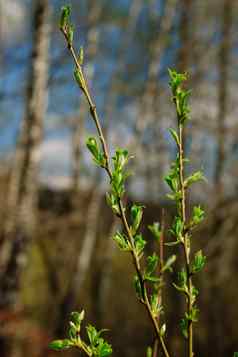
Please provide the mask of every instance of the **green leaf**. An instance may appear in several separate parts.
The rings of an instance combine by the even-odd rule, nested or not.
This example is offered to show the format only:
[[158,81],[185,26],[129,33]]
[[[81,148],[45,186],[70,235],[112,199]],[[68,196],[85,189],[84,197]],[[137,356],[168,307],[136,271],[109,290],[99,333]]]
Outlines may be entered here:
[[140,225],[142,218],[143,214],[143,210],[144,206],[140,205],[133,204],[131,208],[131,213],[132,225],[131,229],[132,235],[136,234],[137,231]]
[[124,149],[118,148],[115,153],[115,154],[112,159],[114,164],[114,170],[117,171],[122,171],[127,163],[128,163],[129,157],[128,151]]
[[142,291],[143,287],[141,285],[139,277],[137,276],[138,275],[134,276],[134,281],[133,279],[134,286],[136,293],[136,294],[139,299],[143,299],[143,289]]
[[117,197],[113,194],[107,193],[106,195],[106,199],[107,203],[112,209],[112,210],[116,215],[120,217],[120,215],[121,215],[119,206]]
[[97,331],[95,327],[91,325],[88,325],[86,328],[88,337],[90,342],[90,347],[92,351],[92,355],[96,357],[105,357],[109,356],[112,352],[112,348],[111,347],[101,336],[101,334],[107,330],[103,330]]
[[61,340],[55,340],[53,341],[49,344],[49,348],[54,350],[58,351],[70,348],[70,347],[74,345],[73,344],[69,339],[65,339]]
[[70,24],[68,24],[66,29],[67,33],[67,39],[70,46],[72,46],[73,42],[74,32],[74,26]]
[[70,339],[74,339],[78,336],[77,335],[80,331],[80,326],[81,325],[77,326],[71,321],[69,322],[69,326],[70,326],[68,331],[68,335]]
[[184,268],[179,272],[178,273],[178,281],[180,286],[186,286],[188,278],[187,275],[187,273]]
[[197,273],[201,271],[204,267],[206,262],[206,256],[203,255],[202,250],[199,250],[195,255],[194,260],[192,264],[192,273]]
[[157,318],[163,311],[163,306],[159,304],[158,296],[159,292],[159,289],[155,288],[153,293],[150,298],[151,309],[154,317]]
[[60,25],[60,29],[64,30],[67,25],[68,25],[69,19],[71,12],[71,7],[69,6],[64,6],[64,8],[63,6],[61,10]]
[[192,290],[191,296],[192,304],[193,305],[196,300],[196,299],[199,294],[199,290],[195,287],[193,285]]
[[112,180],[111,182],[113,193],[120,198],[122,197],[125,191],[124,182],[125,182],[125,178],[124,174],[120,171],[114,171],[112,174]]
[[176,240],[178,241],[168,242],[164,243],[164,245],[169,246],[175,246],[182,243],[181,242],[180,240]]
[[153,235],[159,244],[160,241],[161,235],[161,232],[162,234],[159,223],[158,222],[154,222],[153,225],[149,225],[148,228]]
[[87,334],[91,345],[93,346],[97,344],[98,338],[98,333],[95,327],[91,325],[88,325],[86,328]]
[[198,225],[204,218],[204,214],[205,216],[204,210],[199,206],[194,206],[193,209],[192,220],[191,225]]
[[111,181],[112,189],[113,193],[120,198],[122,197],[125,191],[124,183],[129,174],[128,172],[125,172],[125,166],[127,163],[129,159],[128,151],[120,148],[116,150],[115,154],[112,159],[113,161],[114,169],[112,173],[112,177]]
[[79,52],[78,60],[80,65],[83,65],[84,59],[84,49],[81,45]]
[[184,184],[185,188],[186,188],[193,184],[194,183],[199,182],[197,181],[205,180],[205,178],[202,172],[200,171],[198,171],[194,173],[187,178],[184,182]]
[[188,77],[186,73],[180,74],[173,70],[169,70],[170,81],[169,84],[171,88],[173,96],[173,100],[175,104],[178,120],[180,125],[183,125],[185,121],[189,118],[189,112],[190,112],[188,104],[188,99],[191,93],[192,92],[188,90],[184,90],[182,87],[183,82],[187,80],[187,76]]
[[187,313],[185,313],[185,316],[188,321],[196,322],[198,321],[199,313],[199,309],[195,306],[193,307],[192,308],[189,314]]
[[177,155],[176,159],[171,165],[169,173],[164,178],[165,181],[168,185],[171,190],[172,190],[176,195],[179,190],[179,169],[180,165],[179,160],[179,156]]
[[120,250],[121,249],[123,251],[131,251],[131,247],[130,243],[124,234],[121,233],[117,231],[113,237],[113,239],[117,244]]
[[161,326],[160,331],[160,335],[163,337],[165,335],[166,329],[166,324],[165,323]]
[[178,239],[176,240],[180,240],[180,242],[183,235],[184,224],[180,216],[176,216],[175,219],[175,220],[171,229],[170,228],[170,233]]
[[104,155],[99,148],[97,141],[95,137],[89,137],[86,142],[86,145],[89,150],[91,153],[95,162],[98,166],[104,167],[105,165],[105,159]]
[[82,73],[77,67],[74,71],[74,77],[77,83],[81,89],[84,87],[85,83]]
[[145,277],[144,275],[144,280],[145,280],[152,283],[156,283],[160,282],[161,278],[157,276],[151,275],[146,275]]
[[179,272],[178,273],[178,284],[173,283],[173,286],[179,291],[186,294],[186,295],[188,294],[187,279],[188,281],[187,277],[187,273],[184,268]]
[[98,154],[100,150],[99,150],[97,141],[95,137],[89,137],[86,142],[86,145],[89,150],[92,154],[94,158],[97,158],[98,156]]
[[176,260],[176,255],[171,255],[163,266],[162,271],[162,272],[167,271],[173,272],[172,271],[172,266]]
[[146,353],[146,357],[152,357],[153,355],[153,351],[151,347],[149,346],[147,349]]
[[144,240],[142,235],[141,234],[137,234],[134,238],[135,247],[136,253],[139,259],[140,258],[142,257],[144,248],[146,244],[146,241]]
[[82,321],[83,321],[85,314],[84,310],[83,309],[80,313],[78,312],[71,312],[71,320],[76,326],[80,326]]
[[169,128],[169,131],[171,135],[178,147],[180,146],[180,143],[179,138],[177,133],[173,128]]
[[178,190],[179,184],[178,177],[173,175],[174,174],[172,174],[165,176],[164,181],[165,179],[165,181],[173,192],[176,192]]
[[111,344],[110,346],[107,342],[103,342],[105,343],[100,344],[98,348],[98,357],[106,357],[112,354],[112,349]]
[[186,81],[188,77],[187,73],[177,73],[177,71],[176,70],[168,69],[169,74],[170,78],[170,80],[169,84],[172,90],[174,97],[177,93],[178,89],[184,81]]
[[158,264],[159,258],[156,254],[157,253],[155,253],[154,252],[152,256],[148,256],[147,258],[147,262],[145,274],[147,276],[149,276],[154,273],[156,269]]
[[188,320],[184,318],[180,320],[180,329],[183,335],[187,340],[188,336]]

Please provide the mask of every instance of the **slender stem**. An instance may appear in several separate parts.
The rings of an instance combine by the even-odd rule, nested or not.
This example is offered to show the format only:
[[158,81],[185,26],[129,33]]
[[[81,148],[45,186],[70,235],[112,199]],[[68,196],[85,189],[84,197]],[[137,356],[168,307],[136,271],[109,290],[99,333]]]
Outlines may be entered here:
[[[181,200],[181,215],[184,227],[186,226],[186,190],[184,184],[184,163],[183,140],[183,124],[179,122],[179,174],[180,178]],[[182,240],[185,259],[186,267],[186,271],[188,279],[188,285],[187,304],[187,312],[189,316],[192,309],[193,302],[192,304],[192,279],[190,271],[190,242],[188,234],[189,233],[184,231],[183,242]],[[188,357],[193,357],[193,325],[191,319],[188,322],[188,336],[187,353]]]
[[89,350],[87,346],[84,342],[80,340],[76,345],[79,349],[81,349],[90,357],[92,356],[90,355],[92,355],[90,350]]
[[[118,201],[120,212],[120,218],[122,222],[128,238],[132,248],[131,254],[132,254],[133,261],[143,294],[141,301],[145,306],[154,327],[157,338],[160,342],[164,356],[166,357],[170,357],[170,355],[165,344],[163,337],[160,332],[159,324],[152,311],[151,305],[148,297],[147,290],[139,260],[135,249],[134,242],[125,213],[125,210],[123,206],[123,203],[120,197],[118,197]],[[77,69],[80,73],[82,80],[83,84],[81,88],[88,102],[90,110],[91,115],[96,127],[101,144],[104,155],[105,161],[105,165],[104,167],[111,181],[112,178],[112,172],[110,167],[109,154],[106,141],[105,139],[95,105],[90,94],[87,83],[82,70],[82,67],[79,62],[72,44],[69,43],[67,36],[67,32],[65,28],[61,29],[68,45],[68,48],[72,56]]]

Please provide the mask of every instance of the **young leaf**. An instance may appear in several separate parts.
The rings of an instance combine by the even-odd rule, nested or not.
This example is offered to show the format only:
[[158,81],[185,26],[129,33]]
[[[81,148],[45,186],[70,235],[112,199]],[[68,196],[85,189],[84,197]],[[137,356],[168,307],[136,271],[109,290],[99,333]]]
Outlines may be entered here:
[[199,309],[196,306],[192,307],[192,308],[189,314],[187,313],[185,313],[185,318],[189,321],[193,322],[197,322],[198,320],[199,313]]
[[143,289],[141,285],[140,280],[137,275],[133,277],[135,278],[134,279],[133,281],[137,297],[140,299],[143,299],[143,292],[142,288]]
[[60,24],[60,28],[61,30],[66,29],[64,28],[68,25],[69,19],[71,12],[71,7],[69,6],[65,6],[63,7],[62,7],[61,11]]
[[49,348],[54,350],[58,351],[70,348],[73,344],[69,339],[65,339],[61,340],[56,340],[52,341],[49,345]]
[[86,142],[86,145],[89,150],[92,154],[94,158],[97,158],[98,156],[99,151],[98,144],[96,138],[92,137],[89,137]]
[[131,208],[131,213],[132,225],[131,229],[132,235],[136,234],[141,222],[143,214],[143,210],[144,206],[140,205],[133,204]]
[[84,49],[81,45],[79,52],[78,60],[80,65],[82,66],[84,61]]
[[206,261],[206,255],[205,257],[200,249],[195,255],[194,260],[192,264],[192,273],[197,273],[201,271],[205,265]]
[[134,238],[135,247],[136,253],[139,259],[140,258],[142,257],[144,248],[146,244],[146,241],[144,240],[142,235],[141,234],[137,234]]
[[186,286],[188,277],[187,276],[187,271],[186,273],[185,269],[183,269],[179,272],[178,273],[178,282],[180,286]]
[[70,24],[68,24],[66,29],[67,33],[67,39],[70,46],[72,46],[73,42],[74,32],[74,26]]
[[184,318],[180,320],[180,329],[183,335],[187,340],[188,336],[188,320],[185,318]]
[[163,266],[162,271],[162,272],[167,271],[173,272],[172,271],[172,266],[176,260],[176,255],[171,255]]
[[97,331],[95,327],[91,325],[88,325],[86,328],[88,337],[90,342],[90,348],[92,352],[92,355],[96,357],[105,357],[109,356],[112,352],[112,348],[111,347],[101,336],[101,334],[107,330],[103,330]]
[[145,274],[147,276],[151,276],[155,271],[158,264],[159,258],[156,254],[157,253],[153,253],[153,255],[152,256],[148,256],[147,258],[147,262]]
[[89,150],[91,153],[95,162],[98,166],[104,167],[105,163],[105,160],[104,155],[99,148],[96,138],[92,137],[89,137],[86,142],[86,145]]
[[121,213],[120,212],[119,203],[118,205],[118,200],[115,196],[114,194],[107,193],[106,196],[106,201],[109,206],[110,207],[111,207],[113,212],[118,216],[120,217]]
[[166,329],[166,324],[165,323],[161,326],[160,331],[160,335],[163,337],[165,335]]
[[205,214],[203,209],[199,206],[194,206],[193,209],[192,220],[191,225],[198,225],[204,218],[204,214]]
[[129,159],[129,155],[127,150],[119,148],[118,148],[115,153],[115,154],[112,159],[113,159],[114,166],[114,170],[117,171],[122,171],[127,163]]
[[100,357],[106,357],[112,354],[112,349],[111,345],[104,341],[103,343],[100,343],[97,349],[97,356]]
[[178,240],[176,241],[163,243],[167,246],[175,246],[182,243],[180,242],[182,241]]
[[201,180],[205,180],[205,178],[202,172],[200,171],[198,171],[196,172],[191,175],[184,181],[184,185],[186,188],[193,184],[194,183],[195,183]]
[[153,351],[151,347],[149,346],[147,349],[146,353],[146,357],[152,357],[153,355]]
[[74,76],[77,83],[81,89],[84,87],[85,83],[82,73],[77,67],[74,71]]
[[154,289],[154,291],[152,295],[151,296],[150,300],[152,312],[154,317],[157,318],[163,311],[163,306],[159,304],[158,295],[158,289]]
[[88,325],[86,328],[87,334],[91,345],[93,346],[97,344],[98,336],[99,338],[98,333],[95,327],[91,325]]
[[82,321],[83,321],[85,314],[84,310],[83,309],[80,313],[78,312],[71,312],[71,320],[76,326],[80,326]]
[[187,278],[187,274],[184,268],[179,272],[178,273],[178,284],[173,283],[173,286],[179,291],[186,294],[187,295],[188,295]]
[[161,231],[160,226],[158,222],[154,222],[156,223],[153,223],[153,225],[149,225],[148,228],[153,235],[159,244],[161,236]]
[[184,224],[181,218],[182,217],[177,216],[176,215],[175,220],[171,229],[170,228],[170,233],[177,238],[177,240],[181,241],[182,235],[183,237],[183,232]]
[[125,236],[121,233],[117,231],[113,237],[113,239],[117,244],[120,250],[121,249],[123,251],[131,251],[131,248],[130,243]]
[[180,146],[180,143],[179,138],[177,133],[173,128],[169,128],[169,131],[174,140],[178,147]]

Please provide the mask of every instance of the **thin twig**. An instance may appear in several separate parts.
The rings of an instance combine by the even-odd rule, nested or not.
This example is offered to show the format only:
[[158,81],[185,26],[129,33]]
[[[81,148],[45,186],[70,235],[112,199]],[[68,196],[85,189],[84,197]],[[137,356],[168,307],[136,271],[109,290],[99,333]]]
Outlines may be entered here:
[[[183,225],[185,228],[186,226],[186,191],[184,183],[184,162],[183,139],[183,125],[178,119],[179,133],[179,176],[180,180],[181,198],[181,214]],[[188,232],[185,232],[184,236],[182,241],[185,259],[187,277],[188,279],[188,294],[186,294],[187,298],[187,312],[189,316],[192,309],[192,279],[190,269],[190,242]],[[188,352],[188,357],[193,357],[193,325],[191,319],[188,322],[188,342],[187,346]]]

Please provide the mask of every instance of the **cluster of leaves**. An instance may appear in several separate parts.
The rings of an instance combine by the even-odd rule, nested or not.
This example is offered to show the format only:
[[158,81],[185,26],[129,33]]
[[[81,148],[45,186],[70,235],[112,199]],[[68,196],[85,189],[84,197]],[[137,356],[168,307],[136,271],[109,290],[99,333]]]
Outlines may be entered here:
[[61,30],[66,31],[68,44],[70,46],[72,46],[73,42],[74,34],[74,26],[70,21],[71,11],[71,7],[69,6],[65,6],[61,9],[60,28]]
[[80,333],[81,329],[81,325],[84,318],[84,311],[80,312],[82,313],[74,312],[71,313],[71,320],[69,323],[70,326],[68,332],[68,338],[61,340],[56,340],[51,342],[49,346],[52,349],[59,351],[65,350],[69,348],[74,347],[81,349],[90,357],[106,357],[112,354],[112,349],[110,345],[100,336],[106,330],[97,331],[94,326],[90,325],[87,326],[86,329],[88,339],[88,343],[82,340]]

